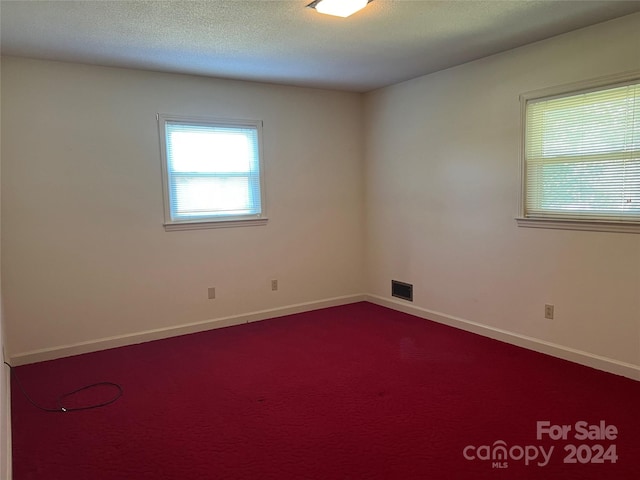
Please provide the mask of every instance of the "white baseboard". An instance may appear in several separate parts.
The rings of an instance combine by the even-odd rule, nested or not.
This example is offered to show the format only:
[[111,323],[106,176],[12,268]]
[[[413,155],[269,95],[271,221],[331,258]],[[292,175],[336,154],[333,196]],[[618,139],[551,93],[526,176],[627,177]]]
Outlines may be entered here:
[[484,336],[600,370],[640,381],[640,366],[623,362],[534,338],[422,308],[396,300],[369,294],[357,294],[292,305],[232,316],[118,336],[104,338],[96,340],[32,351],[11,355],[11,363],[16,366],[129,345],[230,326],[259,321],[282,316],[363,301],[369,302]]
[[534,338],[481,324],[442,313],[429,310],[392,299],[370,294],[366,296],[366,301],[419,317],[430,320],[507,343],[583,365],[607,372],[623,376],[640,382],[640,366],[623,362]]
[[72,344],[14,354],[10,356],[12,365],[17,366],[113,348],[123,346],[130,345],[182,335],[242,324],[249,323],[287,315],[358,302],[365,300],[366,294],[356,294],[291,305],[237,315],[151,330]]

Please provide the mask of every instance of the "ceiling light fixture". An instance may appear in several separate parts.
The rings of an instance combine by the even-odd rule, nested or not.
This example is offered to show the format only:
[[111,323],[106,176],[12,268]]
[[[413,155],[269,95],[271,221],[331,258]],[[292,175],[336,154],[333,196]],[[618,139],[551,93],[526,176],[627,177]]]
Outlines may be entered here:
[[314,9],[320,13],[337,16],[345,18],[364,8],[369,3],[374,0],[315,0],[307,6]]

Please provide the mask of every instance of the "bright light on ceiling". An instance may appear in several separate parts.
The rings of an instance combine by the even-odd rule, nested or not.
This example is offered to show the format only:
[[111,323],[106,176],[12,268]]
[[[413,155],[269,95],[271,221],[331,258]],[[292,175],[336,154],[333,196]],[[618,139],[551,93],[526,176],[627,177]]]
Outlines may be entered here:
[[307,6],[310,7],[321,13],[337,16],[345,18],[364,8],[371,0],[316,0]]

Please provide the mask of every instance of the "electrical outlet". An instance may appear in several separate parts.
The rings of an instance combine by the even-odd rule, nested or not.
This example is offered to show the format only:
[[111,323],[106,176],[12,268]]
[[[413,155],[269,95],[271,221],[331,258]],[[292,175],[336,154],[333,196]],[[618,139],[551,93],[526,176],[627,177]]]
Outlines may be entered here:
[[208,299],[215,299],[215,287],[209,287],[208,290]]
[[273,291],[277,291],[278,289],[278,280],[274,279],[272,280],[271,281],[271,290]]
[[554,317],[554,305],[546,304],[545,305],[545,318],[548,319],[553,319]]

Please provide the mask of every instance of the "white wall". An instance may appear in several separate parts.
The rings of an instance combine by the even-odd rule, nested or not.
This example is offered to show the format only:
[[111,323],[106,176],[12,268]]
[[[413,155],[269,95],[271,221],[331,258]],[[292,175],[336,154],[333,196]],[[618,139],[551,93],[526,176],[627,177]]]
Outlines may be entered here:
[[[11,424],[10,399],[10,375],[8,367],[4,363],[0,363],[0,480],[10,479],[11,473],[11,432],[10,428]],[[5,344],[2,297],[1,278],[0,279],[0,361],[5,362]],[[1,166],[1,155],[0,158],[0,173],[2,169]],[[0,238],[1,236],[1,220],[0,222]],[[1,269],[1,254],[0,256],[0,271]]]
[[[515,222],[519,193],[519,93],[640,68],[640,13],[487,58],[367,94],[364,98],[356,94],[12,58],[3,58],[2,83],[2,271],[8,346],[12,356],[106,338],[369,291],[376,298],[389,298],[391,278],[414,283],[416,308],[601,357],[640,368],[640,235],[517,228]],[[264,119],[268,226],[164,233],[156,112]],[[555,304],[555,321],[543,319],[543,304]],[[217,287],[217,300],[206,300],[208,286]],[[280,280],[280,292],[270,292],[271,278]]]
[[[361,293],[363,288],[362,96],[357,94],[15,58],[8,57],[2,62],[2,209],[2,269],[8,344],[11,356],[105,338]],[[163,113],[263,120],[268,226],[170,232],[164,232],[157,112]],[[217,299],[207,300],[207,287],[216,287]],[[279,279],[279,291],[272,293],[269,280]]]
[[[519,184],[519,93],[640,68],[640,13],[425,76],[368,94],[365,101],[366,135],[366,217],[368,293],[389,298],[391,278],[414,283],[414,303],[417,307],[502,330],[640,367],[640,235],[517,228],[514,218],[518,212]],[[544,303],[555,304],[555,320],[544,320]]]

